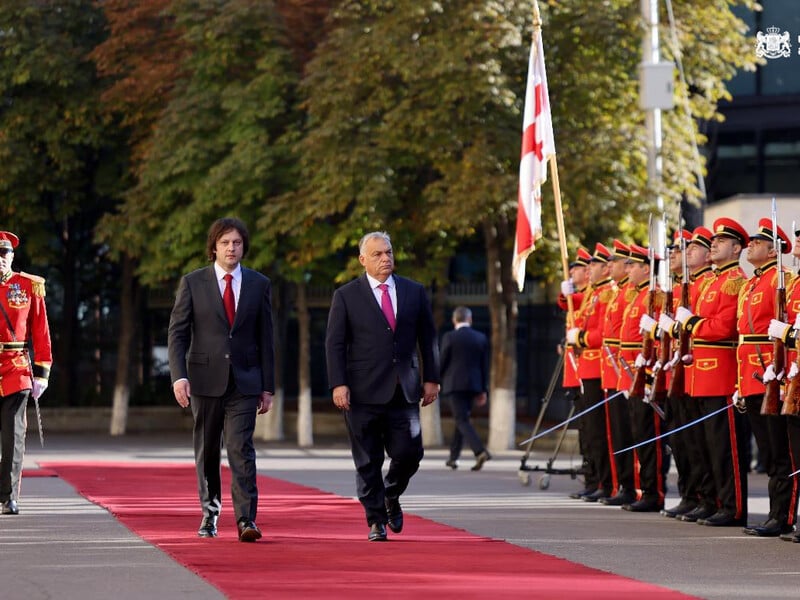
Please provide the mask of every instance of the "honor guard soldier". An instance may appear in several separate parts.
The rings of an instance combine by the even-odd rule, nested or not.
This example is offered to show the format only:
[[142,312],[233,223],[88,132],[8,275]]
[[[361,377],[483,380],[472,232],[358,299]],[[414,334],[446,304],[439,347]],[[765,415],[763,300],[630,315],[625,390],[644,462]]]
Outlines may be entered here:
[[[672,243],[667,247],[669,260],[668,266],[673,283],[671,293],[672,302],[660,315],[665,316],[674,315],[681,299],[683,263],[683,246],[688,246],[692,239],[692,232],[686,228],[675,231]],[[669,436],[669,443],[678,473],[678,490],[681,497],[681,508],[665,509],[661,513],[671,518],[677,515],[676,510],[687,512],[696,505],[686,508],[687,504],[683,499],[690,494],[689,487],[690,473],[692,466],[685,440],[685,432],[679,431]],[[676,342],[669,329],[657,329],[659,322],[645,314],[641,318],[640,325],[659,340],[659,357],[668,357],[664,365],[660,359],[658,368],[664,370],[665,382],[665,390],[671,390],[671,372],[673,356],[678,350],[674,347]],[[684,408],[685,396],[682,389],[680,393],[670,397],[668,391],[665,406],[665,427],[670,430],[676,430],[687,422]],[[664,342],[668,344],[668,348],[663,347]],[[687,279],[686,286],[691,283]]]
[[[571,327],[567,332],[567,343],[580,351],[578,374],[581,384],[583,404],[587,409],[603,400],[603,391],[601,386],[602,354],[602,330],[606,317],[606,310],[613,294],[612,281],[609,275],[609,262],[612,254],[604,245],[597,243],[588,266],[590,284],[585,291],[580,311],[581,326]],[[608,445],[608,436],[606,411],[597,409],[588,413],[581,418],[581,434],[590,472],[596,475],[598,487],[594,492],[583,496],[584,501],[591,502],[610,497],[613,491],[613,485]]]
[[[581,309],[588,284],[588,266],[591,256],[584,247],[577,249],[576,258],[569,266],[570,279],[563,281],[561,285],[561,293],[557,302],[558,306],[563,310],[568,311],[566,328],[581,327],[582,323]],[[567,343],[566,339],[563,347],[559,346],[559,351],[564,353],[564,361],[562,385],[566,392],[566,396],[574,398],[576,412],[582,411],[585,407],[578,371],[579,365],[579,354],[574,345]],[[569,494],[571,498],[578,499],[595,492],[598,486],[597,475],[592,471],[585,445],[585,435],[583,431],[583,422],[578,421],[579,448],[583,457],[584,489]]]
[[[713,232],[698,230],[687,250],[689,263],[699,270],[690,294],[690,308],[676,309],[676,318],[682,330],[690,334],[693,363],[686,371],[686,392],[690,397],[687,416],[692,421],[708,415],[727,406],[736,389],[737,310],[739,294],[746,280],[739,263],[740,256],[749,239],[745,229],[733,219],[721,218],[713,223]],[[748,442],[741,413],[732,406],[686,430],[692,459],[696,463],[699,479],[696,484],[697,508],[676,516],[678,520],[710,526],[736,526],[745,522],[747,514],[747,470],[745,446]],[[708,254],[716,271],[710,280],[705,272],[706,239],[711,238]],[[669,327],[668,321],[661,326]]]
[[[44,281],[41,277],[12,271],[14,252],[19,243],[17,236],[10,232],[0,231],[0,393],[0,438],[2,442],[0,453],[0,502],[2,506],[2,514],[18,515],[18,503],[25,442],[25,411],[28,398],[31,393],[36,401],[47,387],[52,358],[50,337],[44,298],[45,294]],[[32,364],[31,355],[35,358]]]
[[[628,391],[628,409],[634,444],[654,438],[662,433],[661,418],[652,406],[645,402],[644,394],[633,388],[632,368],[644,368],[644,358],[642,354],[644,340],[640,325],[641,315],[648,313],[648,294],[657,294],[657,290],[648,290],[652,271],[648,248],[632,244],[630,248],[630,268],[628,274],[632,287],[629,291],[631,297],[625,309],[620,334],[621,345],[620,362],[623,366],[618,389]],[[640,446],[635,450],[639,465],[638,480],[641,499],[621,507],[626,510],[634,512],[658,512],[664,507],[665,489],[665,456],[663,439]],[[657,311],[664,298],[653,298],[653,305]]]
[[[783,373],[771,373],[773,358],[773,344],[768,334],[769,324],[776,314],[776,291],[778,283],[777,252],[787,253],[791,247],[787,235],[778,227],[777,236],[781,248],[775,248],[774,243],[772,219],[764,218],[758,222],[758,230],[750,236],[746,259],[755,267],[754,275],[743,288],[739,301],[738,326],[740,344],[738,351],[738,394],[745,399],[748,417],[769,481],[770,510],[766,521],[743,529],[745,533],[763,537],[775,537],[793,531],[797,513],[797,481],[790,477],[792,470],[785,416],[762,414],[762,406],[766,389],[764,384],[777,376],[783,378]],[[785,277],[785,282],[791,284],[789,277]]]
[[[787,361],[788,369],[786,389],[784,395],[784,406],[780,413],[786,415],[786,422],[792,467],[793,471],[800,469],[800,379],[797,375],[800,371],[800,356],[797,339],[800,332],[800,273],[796,273],[792,281],[787,287],[786,297],[787,322],[783,322],[776,319],[771,320],[768,332],[771,337],[783,339],[787,346],[791,348]],[[787,531],[779,536],[784,540],[800,543],[800,531]],[[800,258],[800,230],[796,230],[792,251],[792,255],[795,259]]]
[[[603,331],[603,366],[601,376],[601,383],[607,397],[617,393],[621,374],[621,369],[618,358],[620,347],[620,332],[624,312],[631,287],[628,277],[630,247],[616,238],[613,242],[613,253],[609,265],[610,275],[616,284],[607,308]],[[614,495],[609,498],[602,498],[598,501],[605,505],[620,506],[633,503],[636,499],[636,490],[633,451],[614,455],[615,451],[629,447],[633,444],[627,401],[624,397],[618,396],[607,403],[606,408],[609,416],[611,461]]]

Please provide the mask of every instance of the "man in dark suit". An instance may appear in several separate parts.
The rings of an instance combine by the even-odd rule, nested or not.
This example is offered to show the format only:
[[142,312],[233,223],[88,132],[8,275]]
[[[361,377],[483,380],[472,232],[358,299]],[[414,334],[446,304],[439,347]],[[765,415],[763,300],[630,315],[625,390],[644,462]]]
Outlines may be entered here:
[[[437,338],[429,301],[421,284],[394,274],[394,259],[390,237],[384,231],[365,234],[359,244],[359,260],[366,274],[340,288],[333,295],[327,326],[326,345],[328,379],[334,403],[344,414],[355,465],[358,497],[365,509],[370,541],[386,541],[386,524],[397,534],[403,529],[403,517],[399,497],[405,491],[423,456],[419,408],[435,401],[439,390],[439,362]],[[391,460],[388,472],[383,478],[384,450]],[[417,347],[422,358],[422,374]]]
[[470,420],[472,407],[486,405],[489,379],[489,346],[487,337],[482,333],[471,328],[472,314],[469,308],[459,305],[454,311],[452,319],[455,329],[445,334],[442,341],[441,354],[442,396],[449,401],[455,422],[455,428],[451,445],[449,459],[445,462],[448,467],[455,469],[465,439],[476,457],[476,462],[472,469],[478,471],[491,456],[481,441]]
[[221,509],[221,448],[223,436],[232,475],[232,497],[240,541],[253,542],[262,535],[255,523],[258,497],[253,433],[257,414],[266,413],[271,407],[274,388],[274,359],[270,280],[258,272],[242,267],[239,263],[248,251],[249,237],[245,225],[236,218],[223,218],[214,222],[209,230],[206,251],[212,265],[185,275],[180,282],[170,320],[168,334],[169,361],[174,394],[179,405],[185,408],[191,404],[194,421],[193,439],[200,500],[204,516],[198,533],[199,537],[216,537],[217,519]]

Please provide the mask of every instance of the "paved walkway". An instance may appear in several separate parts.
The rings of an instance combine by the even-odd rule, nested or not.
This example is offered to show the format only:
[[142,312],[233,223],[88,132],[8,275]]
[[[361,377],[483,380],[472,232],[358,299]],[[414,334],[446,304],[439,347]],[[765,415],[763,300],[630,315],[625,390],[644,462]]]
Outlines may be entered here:
[[[444,467],[446,452],[440,448],[429,451],[402,502],[407,512],[598,568],[707,598],[796,599],[800,588],[800,544],[744,536],[739,528],[714,529],[670,520],[653,514],[637,514],[569,499],[567,494],[580,486],[568,476],[552,476],[547,490],[538,489],[539,473],[531,473],[531,486],[523,486],[518,475],[521,452],[507,451],[489,462],[481,472],[470,472],[472,461],[468,456],[456,472]],[[69,600],[164,598],[220,599],[218,591],[121,526],[108,513],[77,495],[71,487],[57,478],[25,477],[19,516],[0,516],[0,544],[3,565],[0,571],[0,597],[4,600],[36,600],[50,598]],[[50,435],[43,450],[32,431],[25,467],[35,468],[40,460],[192,461],[190,434],[127,437]],[[306,451],[287,444],[259,443],[257,464],[261,473],[349,497],[354,495],[353,467],[347,447],[337,442]],[[762,475],[750,475],[750,520],[762,520],[767,511],[766,478]],[[545,464],[546,457],[533,454],[527,465]],[[269,536],[269,514],[259,518],[265,535]],[[557,466],[570,466],[566,457]]]

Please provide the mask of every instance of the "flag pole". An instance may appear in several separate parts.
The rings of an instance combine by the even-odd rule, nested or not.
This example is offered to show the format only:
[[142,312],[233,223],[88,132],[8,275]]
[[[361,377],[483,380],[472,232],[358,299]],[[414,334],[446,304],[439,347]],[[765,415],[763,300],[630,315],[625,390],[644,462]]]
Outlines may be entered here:
[[[558,173],[556,152],[554,152],[550,161],[550,171],[554,196],[555,209],[562,267],[564,280],[569,279],[568,253],[560,188]],[[542,23],[537,0],[534,0],[533,5],[534,15],[533,20],[534,36],[541,36],[541,27]],[[572,299],[571,295],[567,295],[567,327],[572,327],[574,320]]]

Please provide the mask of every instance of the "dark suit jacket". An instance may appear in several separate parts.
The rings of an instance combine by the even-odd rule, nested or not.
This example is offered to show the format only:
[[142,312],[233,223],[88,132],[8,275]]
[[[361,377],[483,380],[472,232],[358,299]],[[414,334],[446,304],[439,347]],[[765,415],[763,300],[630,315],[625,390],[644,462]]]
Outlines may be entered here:
[[231,366],[238,391],[245,395],[260,395],[262,391],[274,392],[274,359],[270,280],[260,273],[243,267],[240,294],[233,327],[229,327],[213,265],[188,273],[181,279],[170,320],[168,334],[169,363],[172,381],[188,377],[192,393],[203,396],[222,396],[226,390]]
[[[429,300],[422,285],[409,279],[394,275],[397,296],[396,329],[392,331],[376,299],[365,274],[334,291],[327,325],[326,350],[328,382],[331,389],[340,385],[349,385],[351,403],[372,404],[389,403],[399,382],[409,403],[418,403],[422,396],[422,381],[439,383],[439,362],[438,343]],[[417,347],[422,359],[422,372]]]
[[441,351],[442,395],[454,392],[472,392],[476,394],[488,391],[489,379],[489,346],[487,336],[471,327],[462,327],[445,334],[442,341]]

